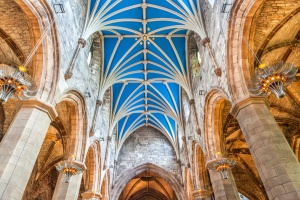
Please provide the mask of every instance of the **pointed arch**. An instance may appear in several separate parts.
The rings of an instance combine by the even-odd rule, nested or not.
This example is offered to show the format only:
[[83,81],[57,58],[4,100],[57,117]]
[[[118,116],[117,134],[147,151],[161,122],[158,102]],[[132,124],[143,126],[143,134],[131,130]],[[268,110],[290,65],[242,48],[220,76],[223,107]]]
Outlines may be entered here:
[[85,104],[84,98],[81,94],[77,92],[72,90],[67,92],[63,95],[61,97],[56,107],[62,102],[65,102],[69,104],[70,110],[70,122],[71,126],[68,140],[69,144],[67,144],[69,150],[68,151],[69,155],[67,156],[75,155],[75,159],[79,161],[83,161],[84,159],[85,153],[87,149],[87,123]]
[[[59,57],[58,42],[55,24],[54,24],[47,33],[46,37],[42,43],[33,57],[32,61],[30,62],[32,71],[33,78],[37,84],[38,91],[36,96],[44,101],[51,103],[53,102],[56,90],[59,71]],[[31,28],[30,32],[32,40],[32,48],[40,38],[44,30],[47,29],[53,18],[53,14],[47,2],[34,1],[28,0],[16,0],[15,2],[19,5],[23,12],[27,15]]]
[[204,119],[204,141],[206,153],[208,159],[212,159],[216,157],[216,153],[218,152],[222,152],[221,140],[220,138],[221,132],[220,134],[218,123],[220,112],[220,106],[222,102],[227,101],[228,101],[228,97],[225,95],[227,94],[220,89],[216,88],[210,91],[207,95],[205,99],[204,114],[205,118]]
[[183,188],[173,174],[167,171],[160,167],[150,163],[146,163],[139,166],[138,166],[131,170],[123,172],[119,178],[116,182],[114,187],[111,192],[111,199],[118,199],[123,189],[131,179],[135,177],[138,174],[148,171],[148,172],[152,172],[156,174],[162,178],[168,183],[169,183],[173,190],[176,194],[178,200],[185,200],[187,199]]
[[236,103],[250,96],[247,86],[247,83],[250,79],[250,68],[251,68],[249,60],[253,60],[253,58],[249,58],[249,49],[247,45],[243,40],[249,41],[251,24],[255,13],[258,8],[265,1],[261,0],[256,1],[248,0],[238,0],[234,2],[231,10],[229,24],[228,28],[227,53],[227,70],[229,86],[229,90],[231,94],[233,102]]
[[85,159],[85,164],[87,168],[83,177],[85,180],[85,191],[91,191],[100,192],[100,179],[101,174],[99,169],[101,169],[101,154],[100,143],[97,139],[97,141],[92,142],[87,152]]

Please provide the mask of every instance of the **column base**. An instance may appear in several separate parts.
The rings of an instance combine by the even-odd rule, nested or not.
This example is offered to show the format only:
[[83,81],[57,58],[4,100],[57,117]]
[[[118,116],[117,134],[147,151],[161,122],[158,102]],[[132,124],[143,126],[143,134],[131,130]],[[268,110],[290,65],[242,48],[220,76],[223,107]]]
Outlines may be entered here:
[[212,192],[213,191],[207,190],[194,190],[193,193],[194,200],[210,199]]
[[97,193],[90,191],[89,191],[82,193],[81,196],[84,200],[100,200],[102,197],[103,196],[99,193]]

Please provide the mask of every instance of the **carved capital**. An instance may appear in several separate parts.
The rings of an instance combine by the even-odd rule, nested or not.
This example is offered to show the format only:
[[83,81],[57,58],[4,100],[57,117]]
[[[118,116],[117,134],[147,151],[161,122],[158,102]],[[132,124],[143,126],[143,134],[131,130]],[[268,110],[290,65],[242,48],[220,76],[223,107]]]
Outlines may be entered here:
[[78,44],[82,46],[82,48],[84,48],[86,44],[86,40],[82,38],[79,38],[78,40]]
[[65,80],[67,80],[71,78],[73,74],[72,71],[68,70],[65,74],[64,76]]
[[195,101],[194,99],[190,99],[189,102],[190,105],[194,105]]
[[95,131],[93,129],[95,128],[92,127],[90,131],[90,132],[89,136],[92,137],[95,135]]
[[222,72],[221,67],[220,69],[219,67],[215,69],[214,72],[216,75],[220,77],[222,74]]
[[210,43],[210,41],[209,37],[205,37],[204,40],[203,38],[201,42],[203,46],[206,46],[207,43]]
[[97,106],[101,106],[102,105],[102,101],[101,100],[97,100],[96,103]]
[[197,134],[200,135],[201,135],[201,129],[199,127],[197,130]]

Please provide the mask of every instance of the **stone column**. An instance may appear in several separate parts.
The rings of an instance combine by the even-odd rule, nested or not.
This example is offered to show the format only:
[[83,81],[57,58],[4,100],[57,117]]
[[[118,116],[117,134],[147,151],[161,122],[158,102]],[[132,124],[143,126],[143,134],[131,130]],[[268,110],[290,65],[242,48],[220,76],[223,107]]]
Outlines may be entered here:
[[232,114],[236,117],[243,133],[246,141],[263,183],[270,200],[273,199],[300,199],[300,165],[286,139],[281,131],[268,107],[268,102],[263,98],[248,98],[235,105],[232,110]]
[[82,173],[71,177],[69,183],[66,183],[65,180],[65,174],[62,172],[60,172],[55,189],[52,199],[55,200],[71,200],[78,199],[79,192],[82,178]]
[[209,173],[212,185],[215,198],[215,200],[238,200],[240,199],[238,193],[238,192],[231,170],[228,171],[228,179],[223,179],[221,174],[220,172],[216,172],[212,170],[209,170]]
[[23,103],[20,109],[16,115],[8,130],[0,144],[0,199],[22,199],[23,194],[32,171],[51,121],[56,118],[57,114],[53,107],[49,104],[44,103],[38,100],[27,100],[22,102]]

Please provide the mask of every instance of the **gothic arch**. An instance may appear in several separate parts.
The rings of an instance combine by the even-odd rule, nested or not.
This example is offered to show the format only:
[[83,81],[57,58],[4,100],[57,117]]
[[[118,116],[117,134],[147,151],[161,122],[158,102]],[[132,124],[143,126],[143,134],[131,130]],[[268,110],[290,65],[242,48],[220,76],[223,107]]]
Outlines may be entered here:
[[101,199],[111,199],[109,198],[110,190],[109,192],[110,183],[109,185],[110,181],[109,182],[110,178],[110,173],[109,169],[103,172],[106,172],[103,177],[101,185],[101,197],[102,195]]
[[173,191],[177,192],[176,195],[178,200],[185,200],[187,199],[184,190],[174,175],[160,167],[152,164],[150,163],[145,163],[145,164],[138,166],[131,170],[124,172],[121,175],[114,185],[114,186],[111,192],[111,199],[118,199],[123,189],[131,179],[135,177],[137,175],[147,171],[152,172],[159,175],[162,178],[171,186],[172,186]]
[[206,163],[206,159],[203,151],[201,146],[196,142],[194,142],[193,145],[193,174],[192,172],[193,176],[194,189],[207,189],[209,185],[208,180],[208,176],[206,166],[205,168]]
[[71,143],[67,144],[69,148],[69,156],[73,154],[75,154],[75,159],[79,161],[83,161],[84,159],[85,154],[87,146],[87,139],[88,141],[87,132],[87,122],[85,108],[85,104],[84,97],[77,92],[75,91],[69,91],[61,97],[60,101],[57,105],[62,102],[67,102],[72,105],[71,108],[70,115],[71,113],[71,129],[68,141]]
[[191,175],[189,168],[185,167],[184,168],[184,173],[185,181],[184,179],[185,190],[187,194],[185,195],[187,195],[187,199],[192,199],[194,186]]
[[101,161],[100,142],[98,141],[94,141],[90,146],[86,155],[85,161],[87,169],[85,172],[89,171],[88,172],[86,175],[86,184],[85,182],[86,187],[86,191],[94,191],[98,192],[100,189],[100,183],[99,185],[100,179],[100,171]]
[[205,100],[204,113],[205,118],[204,119],[204,140],[206,152],[206,158],[211,159],[215,158],[217,152],[222,152],[222,148],[220,138],[220,131],[217,129],[219,128],[218,123],[220,113],[220,104],[225,101],[227,101],[228,98],[222,90],[218,89],[212,89],[207,95]]
[[[32,74],[37,86],[38,91],[36,96],[46,102],[52,103],[55,93],[57,84],[59,63],[59,57],[58,44],[55,26],[53,26],[48,32],[48,33],[41,45],[38,49],[30,63],[32,65],[31,69],[33,70]],[[15,0],[27,17],[31,28],[31,34],[32,48],[40,38],[44,30],[48,27],[50,23],[53,18],[53,14],[47,3],[45,2],[26,0]]]
[[248,61],[253,59],[249,57],[249,49],[247,45],[243,40],[243,36],[248,42],[250,35],[250,30],[253,16],[259,7],[265,0],[259,0],[255,1],[251,0],[236,0],[232,8],[229,20],[227,47],[227,61],[228,69],[227,69],[229,89],[232,97],[233,102],[236,103],[250,96],[249,92],[247,88],[247,82],[250,77],[250,64]]

